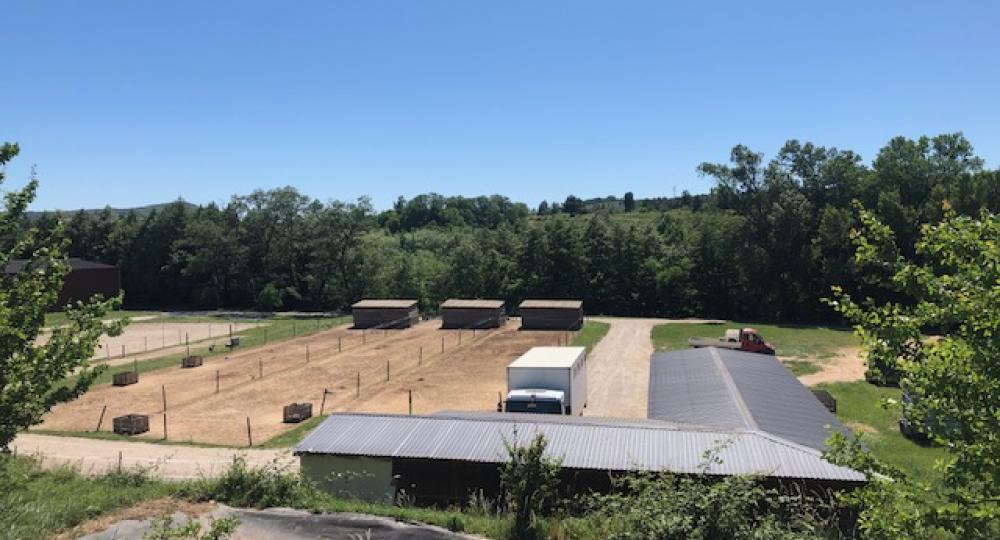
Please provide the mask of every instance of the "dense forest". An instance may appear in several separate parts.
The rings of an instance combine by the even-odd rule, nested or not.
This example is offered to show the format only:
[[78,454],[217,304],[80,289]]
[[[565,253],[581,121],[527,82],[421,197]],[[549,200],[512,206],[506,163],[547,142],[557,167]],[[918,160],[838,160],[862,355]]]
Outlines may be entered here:
[[923,224],[937,223],[948,208],[961,215],[1000,210],[1000,170],[988,170],[961,133],[914,140],[900,137],[888,142],[869,165],[853,152],[790,140],[770,159],[741,145],[733,148],[727,163],[703,163],[697,172],[716,181],[709,194],[639,200],[626,193],[621,205],[590,204],[572,195],[560,203],[543,202],[536,210],[498,195],[470,198],[428,194],[397,201],[391,209],[377,213],[367,200],[320,202],[289,187],[233,197],[225,207],[177,202],[146,213],[84,212],[68,215],[44,213],[31,219],[44,230],[64,221],[71,242],[70,255],[120,265],[127,306],[341,310],[361,297],[415,297],[430,311],[447,297],[499,297],[513,303],[525,297],[583,297],[589,313],[662,316],[699,316],[786,321],[832,320],[838,316],[820,301],[838,283],[845,291],[875,296],[892,294],[881,289],[879,277],[857,271],[851,237],[862,207],[893,229],[902,246],[913,246]]

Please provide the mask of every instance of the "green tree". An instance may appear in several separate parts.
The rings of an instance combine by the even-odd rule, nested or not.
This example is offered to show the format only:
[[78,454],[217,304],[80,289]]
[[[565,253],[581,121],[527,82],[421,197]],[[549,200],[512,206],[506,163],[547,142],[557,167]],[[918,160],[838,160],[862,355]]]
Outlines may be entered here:
[[[40,237],[36,228],[21,229],[21,223],[27,207],[35,197],[38,181],[33,177],[23,189],[4,192],[4,207],[0,214],[0,267],[5,267],[15,259],[25,259],[24,266],[14,273],[0,273],[0,448],[6,449],[18,431],[40,422],[43,414],[56,404],[80,396],[89,386],[99,371],[90,367],[88,359],[92,356],[99,339],[105,333],[113,335],[120,333],[125,321],[103,324],[101,318],[121,303],[119,299],[97,299],[66,307],[67,324],[51,330],[51,334],[45,345],[39,345],[37,339],[41,335],[47,310],[54,306],[69,269],[65,259],[69,244],[60,224],[48,236]],[[0,183],[4,182],[3,166],[18,154],[17,144],[5,143],[0,148]],[[78,374],[70,384],[64,381],[71,373]]]
[[[913,301],[857,301],[837,287],[831,304],[855,324],[867,351],[869,364],[894,372],[908,398],[902,404],[904,415],[936,442],[950,449],[951,457],[941,468],[945,480],[917,518],[928,527],[941,527],[963,538],[996,538],[1000,531],[1000,362],[1000,229],[1000,218],[987,212],[977,217],[958,216],[946,209],[944,221],[934,225],[925,225],[914,249],[920,261],[904,258],[893,231],[868,211],[860,211],[862,227],[856,238],[858,262],[888,273],[891,284]],[[867,508],[868,519],[891,521],[885,513],[894,509],[878,505]],[[923,333],[928,328],[939,334],[939,339],[926,339]]]
[[545,456],[547,442],[543,434],[537,434],[529,445],[525,446],[514,442],[505,441],[508,459],[501,468],[501,484],[509,510],[513,515],[513,522],[509,537],[513,540],[527,540],[544,536],[537,518],[548,510],[556,498],[561,462]]

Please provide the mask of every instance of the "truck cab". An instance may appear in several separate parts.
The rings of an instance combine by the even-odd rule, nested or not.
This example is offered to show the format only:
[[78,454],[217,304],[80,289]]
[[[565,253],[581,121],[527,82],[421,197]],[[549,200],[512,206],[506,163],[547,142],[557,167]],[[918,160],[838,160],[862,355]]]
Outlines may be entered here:
[[751,328],[743,328],[739,334],[739,341],[741,345],[740,351],[769,354],[775,354],[775,349],[769,343],[765,341],[755,329]]
[[504,403],[504,411],[513,413],[568,414],[568,408],[565,402],[565,395],[564,391],[545,389],[516,389],[509,392]]

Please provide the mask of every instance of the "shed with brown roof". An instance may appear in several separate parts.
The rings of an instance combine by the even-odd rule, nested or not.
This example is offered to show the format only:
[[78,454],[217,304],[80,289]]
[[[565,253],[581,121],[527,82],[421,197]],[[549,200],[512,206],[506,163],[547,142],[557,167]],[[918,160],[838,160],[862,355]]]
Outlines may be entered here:
[[503,300],[480,299],[449,299],[441,305],[442,324],[441,329],[472,329],[495,328],[499,327],[506,323],[506,315],[505,304]]
[[418,301],[414,299],[365,299],[352,304],[352,310],[355,328],[362,329],[376,328],[381,329],[389,329],[408,328],[419,322],[419,315]]
[[584,318],[583,309],[583,304],[582,300],[557,299],[526,299],[519,306],[521,318],[521,328],[528,330],[576,330],[582,327]]

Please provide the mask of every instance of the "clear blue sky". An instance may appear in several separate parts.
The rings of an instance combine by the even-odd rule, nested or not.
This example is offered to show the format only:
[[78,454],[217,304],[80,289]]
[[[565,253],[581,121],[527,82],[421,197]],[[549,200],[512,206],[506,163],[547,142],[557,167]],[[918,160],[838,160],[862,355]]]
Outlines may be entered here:
[[0,72],[0,139],[21,142],[23,154],[8,168],[11,184],[21,184],[34,163],[43,184],[35,209],[142,205],[182,198],[199,203],[228,200],[231,195],[290,184],[319,199],[351,199],[367,193],[382,208],[397,198],[430,191],[467,195],[498,193],[531,203],[575,194],[585,197],[634,192],[639,197],[708,191],[710,180],[698,177],[694,168],[702,161],[725,161],[733,144],[744,143],[771,156],[788,137],[859,151],[867,161],[891,137],[963,131],[992,168],[1000,161],[1000,6],[997,2],[681,2],[415,1],[348,2],[7,2],[0,6],[0,34],[4,52]]

